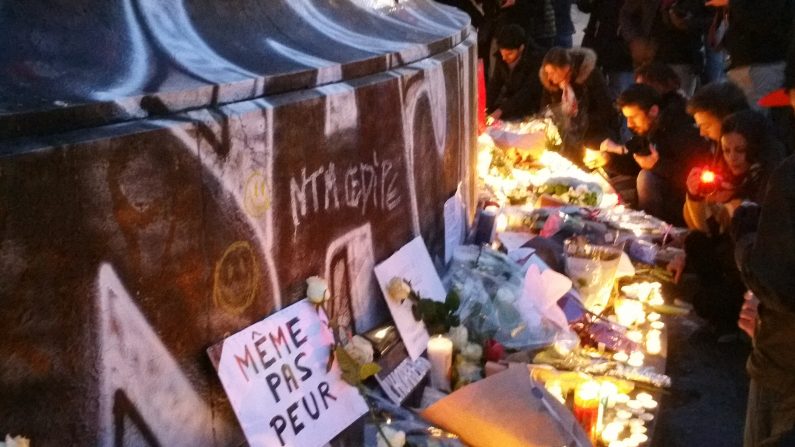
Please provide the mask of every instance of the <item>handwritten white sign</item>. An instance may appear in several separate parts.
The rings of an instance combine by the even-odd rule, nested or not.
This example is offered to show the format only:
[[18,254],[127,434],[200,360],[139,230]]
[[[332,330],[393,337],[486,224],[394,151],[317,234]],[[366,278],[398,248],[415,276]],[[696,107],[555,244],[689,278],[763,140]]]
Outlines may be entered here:
[[446,293],[434,266],[422,237],[418,236],[395,253],[389,258],[375,267],[375,273],[382,291],[398,330],[409,354],[412,359],[418,358],[426,348],[429,337],[426,327],[422,321],[416,321],[412,312],[412,304],[409,299],[399,303],[389,297],[388,284],[395,277],[401,278],[410,282],[413,289],[419,293],[422,298],[428,298],[437,301],[445,301]]
[[463,244],[465,238],[466,228],[466,211],[461,192],[461,186],[459,183],[459,187],[455,194],[445,202],[443,209],[445,230],[445,263],[449,263],[452,258],[453,254],[455,248]]
[[210,348],[210,355],[218,359],[217,364],[218,375],[249,443],[252,447],[322,446],[366,412],[367,406],[357,389],[344,382],[336,361],[330,372],[325,371],[333,338],[325,322],[326,316],[319,316],[315,308],[305,299],[229,337],[222,342],[220,354],[211,352],[218,347]]

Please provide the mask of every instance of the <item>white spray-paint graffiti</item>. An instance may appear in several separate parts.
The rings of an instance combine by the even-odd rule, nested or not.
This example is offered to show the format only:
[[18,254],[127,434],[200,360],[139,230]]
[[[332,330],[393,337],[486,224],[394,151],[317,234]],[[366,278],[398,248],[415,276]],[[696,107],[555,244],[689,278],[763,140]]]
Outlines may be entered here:
[[[349,295],[353,323],[357,331],[369,329],[382,317],[372,276],[375,261],[371,224],[365,216],[374,211],[385,213],[395,212],[408,195],[410,225],[414,234],[419,234],[420,221],[414,176],[415,151],[431,151],[441,158],[446,147],[447,103],[444,75],[439,60],[421,63],[425,75],[409,77],[411,72],[390,73],[397,81],[402,112],[403,155],[388,157],[373,152],[371,160],[350,162],[330,161],[310,171],[305,167],[288,178],[293,231],[319,213],[345,212],[363,216],[362,224],[333,239],[326,248],[323,274],[335,283],[334,287]],[[101,352],[100,369],[102,373],[100,416],[101,445],[111,444],[114,436],[113,405],[118,391],[122,390],[160,443],[166,445],[204,445],[211,439],[225,439],[227,427],[214,420],[207,405],[192,387],[179,366],[136,307],[111,267],[103,264],[98,278]],[[170,125],[173,136],[198,158],[203,166],[242,213],[255,236],[250,246],[265,260],[260,273],[268,277],[271,289],[267,291],[277,309],[282,306],[281,288],[274,259],[274,227],[273,194],[274,106],[264,99],[220,107],[223,123],[219,123],[218,115],[203,110],[187,113],[190,119],[205,126],[219,141],[225,133],[231,138],[221,143],[229,147],[222,156],[204,139],[195,140],[194,124]],[[318,89],[325,99],[326,118],[323,131],[327,137],[358,126],[359,113],[354,92],[348,87],[327,86]],[[424,97],[430,104],[435,148],[414,148],[416,108]],[[163,396],[154,402],[144,396]],[[463,153],[462,169],[466,170],[466,157]],[[462,137],[468,142],[465,124]],[[468,105],[467,95],[461,100]],[[131,339],[140,344],[131,346]],[[228,126],[222,133],[222,124]]]
[[[346,233],[330,243],[326,251],[325,266],[325,277],[330,279],[335,298],[341,296],[340,291],[350,299],[355,330],[359,334],[376,326],[384,316],[384,305],[376,299],[378,293],[375,285],[373,269],[375,265],[371,225],[367,223]],[[335,274],[341,267],[346,269],[348,285],[347,290],[336,281],[340,281]],[[336,259],[346,263],[344,267],[335,264]]]
[[[135,304],[113,268],[104,263],[99,269],[97,281],[97,311],[99,318],[99,349],[100,395],[99,412],[100,422],[99,445],[113,445],[117,433],[123,433],[125,445],[143,445],[148,440],[138,433],[147,432],[161,445],[178,446],[206,445],[215,432],[217,439],[229,439],[231,428],[224,421],[214,419],[211,408],[197,393],[179,366]],[[145,423],[146,427],[137,426],[138,430],[125,429],[121,432],[116,424],[125,423],[125,419],[112,420],[120,410],[114,407],[119,405],[118,390],[122,390],[132,407],[128,411],[138,413]]]
[[396,168],[400,163],[400,159],[388,159],[380,160],[374,151],[372,162],[338,165],[331,162],[308,173],[305,167],[301,169],[301,173],[290,177],[290,197],[293,225],[297,228],[309,216],[323,212],[356,209],[363,217],[370,210],[389,212],[395,210],[401,203],[402,195],[398,186],[399,172]]

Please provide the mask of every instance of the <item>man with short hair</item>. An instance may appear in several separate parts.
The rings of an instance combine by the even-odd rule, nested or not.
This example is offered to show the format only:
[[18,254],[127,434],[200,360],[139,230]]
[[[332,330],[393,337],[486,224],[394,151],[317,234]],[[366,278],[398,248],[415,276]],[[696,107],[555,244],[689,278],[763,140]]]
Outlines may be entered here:
[[634,136],[627,144],[622,146],[608,139],[602,142],[600,150],[621,155],[630,153],[641,169],[637,177],[638,207],[650,214],[675,225],[684,225],[682,211],[686,190],[686,177],[690,169],[694,166],[708,163],[709,155],[707,142],[700,137],[692,121],[679,102],[671,102],[665,107],[660,95],[650,86],[636,83],[627,89],[618,97],[617,104],[627,121],[628,128],[633,132]]
[[491,119],[514,120],[520,119],[538,111],[541,95],[541,85],[537,75],[540,65],[541,57],[533,42],[528,40],[522,28],[517,25],[507,25],[498,33],[497,42],[499,53],[494,72],[487,89],[487,111]]

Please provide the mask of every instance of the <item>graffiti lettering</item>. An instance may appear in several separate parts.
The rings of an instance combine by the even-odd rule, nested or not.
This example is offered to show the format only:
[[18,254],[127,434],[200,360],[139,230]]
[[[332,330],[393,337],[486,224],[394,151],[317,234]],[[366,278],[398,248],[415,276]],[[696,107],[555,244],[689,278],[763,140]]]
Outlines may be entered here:
[[[316,213],[348,209],[358,209],[363,217],[369,211],[391,212],[398,207],[402,198],[398,180],[398,171],[393,169],[394,161],[387,159],[380,162],[374,153],[372,162],[353,164],[340,168],[341,176],[337,177],[337,166],[333,163],[320,167],[308,174],[306,168],[301,168],[301,174],[290,178],[290,188],[291,209],[294,226],[299,227],[308,216]],[[322,176],[322,181],[317,180]]]

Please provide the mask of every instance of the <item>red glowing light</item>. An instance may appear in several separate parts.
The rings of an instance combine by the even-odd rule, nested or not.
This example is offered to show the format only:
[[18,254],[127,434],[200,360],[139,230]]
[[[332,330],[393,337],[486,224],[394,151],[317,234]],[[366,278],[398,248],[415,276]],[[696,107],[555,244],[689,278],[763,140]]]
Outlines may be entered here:
[[714,172],[708,170],[704,170],[701,174],[700,178],[702,183],[711,183],[715,182],[716,178],[716,176]]

